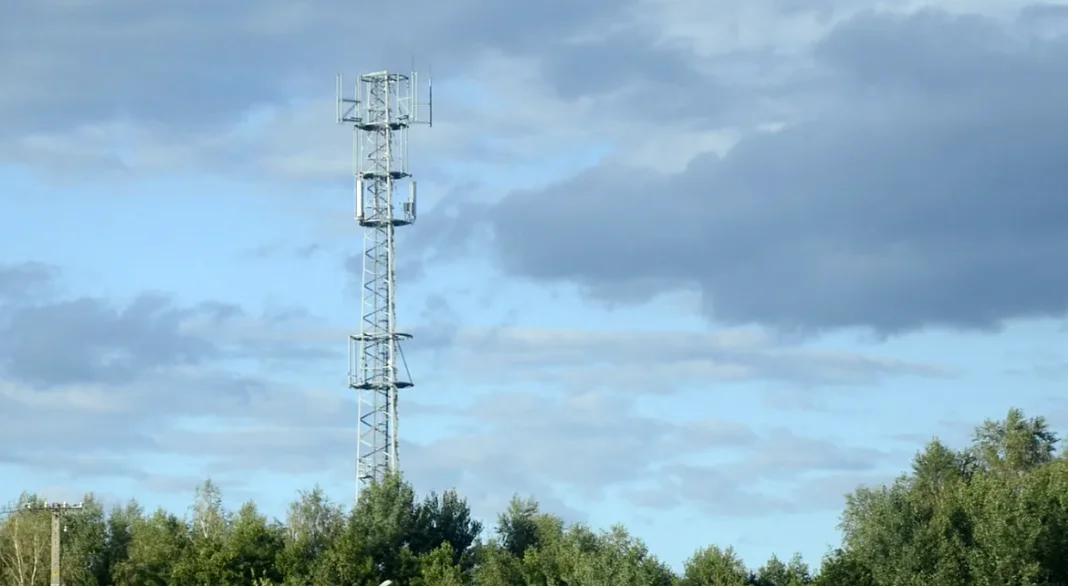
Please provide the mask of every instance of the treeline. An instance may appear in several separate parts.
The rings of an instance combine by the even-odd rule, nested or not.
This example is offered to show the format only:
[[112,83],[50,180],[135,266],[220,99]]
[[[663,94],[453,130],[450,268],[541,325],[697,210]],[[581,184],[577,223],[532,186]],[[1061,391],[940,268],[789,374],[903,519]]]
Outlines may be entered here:
[[[351,510],[329,501],[319,489],[300,494],[283,522],[268,520],[251,501],[232,513],[223,507],[218,488],[208,481],[200,487],[187,519],[159,510],[149,514],[134,502],[106,512],[90,494],[81,513],[65,516],[62,565],[64,583],[73,586],[376,586],[387,579],[397,586],[794,586],[979,586],[1068,585],[1068,457],[1056,457],[1057,439],[1042,418],[1029,419],[1015,409],[1002,421],[988,421],[978,428],[970,447],[956,452],[936,440],[915,456],[912,469],[886,488],[862,488],[847,496],[842,521],[843,543],[811,571],[796,555],[789,563],[773,558],[756,570],[747,569],[731,548],[711,546],[696,551],[677,575],[620,525],[600,532],[542,512],[533,500],[515,499],[488,532],[473,518],[465,500],[453,491],[418,499],[411,486],[399,478],[391,478],[365,492]],[[25,511],[7,516],[0,528],[0,581],[9,586],[35,586],[49,584],[49,514]],[[25,494],[14,508],[37,499]]]

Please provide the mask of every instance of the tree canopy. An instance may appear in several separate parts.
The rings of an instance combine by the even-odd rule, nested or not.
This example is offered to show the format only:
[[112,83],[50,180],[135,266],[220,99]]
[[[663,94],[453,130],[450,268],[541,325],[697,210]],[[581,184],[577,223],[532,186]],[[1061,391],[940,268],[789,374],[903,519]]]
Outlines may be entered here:
[[[537,501],[516,497],[487,532],[473,516],[464,498],[453,491],[418,498],[411,484],[393,476],[363,492],[351,510],[329,500],[319,487],[300,494],[283,521],[267,519],[251,501],[235,511],[225,510],[219,488],[208,480],[198,489],[190,514],[183,518],[163,510],[147,513],[134,501],[107,511],[88,494],[83,512],[65,517],[62,569],[65,584],[76,586],[376,586],[387,579],[397,586],[1044,586],[1068,585],[1068,456],[1057,455],[1058,439],[1042,417],[1028,418],[1014,408],[1002,421],[987,421],[977,428],[971,445],[957,451],[934,439],[915,456],[911,469],[886,487],[858,489],[845,497],[841,545],[812,570],[798,557],[769,559],[761,568],[748,568],[729,545],[699,548],[677,573],[650,553],[642,541],[620,525],[601,531],[540,511]],[[22,494],[0,526],[0,586],[37,586],[49,583],[50,527],[47,513],[25,510],[22,505],[38,501],[36,495]]]

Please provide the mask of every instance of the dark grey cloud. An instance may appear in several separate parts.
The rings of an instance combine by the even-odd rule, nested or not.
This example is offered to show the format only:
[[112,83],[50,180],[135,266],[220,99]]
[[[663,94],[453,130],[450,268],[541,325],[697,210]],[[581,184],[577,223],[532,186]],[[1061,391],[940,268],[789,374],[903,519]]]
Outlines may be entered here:
[[[199,1],[173,5],[122,0],[111,3],[45,1],[11,3],[0,26],[8,82],[0,93],[0,111],[13,122],[5,127],[0,160],[38,170],[63,166],[64,174],[41,174],[51,183],[70,181],[73,175],[124,183],[157,172],[196,172],[263,181],[264,176],[337,189],[350,166],[345,135],[332,126],[332,73],[383,69],[406,70],[411,55],[427,57],[439,81],[436,130],[413,137],[413,160],[422,180],[451,182],[469,179],[479,171],[457,168],[456,158],[480,166],[536,164],[547,148],[621,140],[653,153],[646,158],[671,159],[663,148],[636,143],[634,135],[652,136],[668,130],[685,135],[679,142],[693,142],[693,135],[717,126],[751,127],[782,90],[783,80],[793,77],[788,61],[769,48],[749,49],[698,59],[687,43],[674,42],[660,12],[675,10],[645,5],[644,0],[587,0],[569,3],[547,2],[520,8],[473,0],[443,4],[420,0],[397,7],[383,5],[357,10],[336,0],[310,4],[271,0],[231,3],[222,8]],[[734,0],[713,10],[729,13],[750,3]],[[772,3],[770,17],[793,8]],[[79,106],[70,109],[67,96],[77,94]],[[395,21],[397,28],[367,24]]]
[[[230,3],[221,8],[198,0],[177,5],[123,1],[105,3],[45,0],[7,5],[0,31],[7,83],[0,92],[0,112],[13,122],[5,126],[0,160],[38,170],[63,165],[64,174],[41,174],[50,182],[70,181],[73,175],[123,183],[160,172],[195,172],[261,181],[266,177],[337,189],[351,163],[344,134],[332,126],[332,74],[384,69],[407,70],[412,54],[425,73],[431,60],[439,85],[436,130],[413,137],[413,160],[422,180],[460,182],[480,173],[456,166],[456,158],[478,166],[538,164],[546,148],[581,148],[580,143],[613,141],[670,129],[687,136],[718,126],[751,127],[791,73],[786,60],[771,49],[747,50],[697,60],[690,47],[664,35],[671,24],[645,14],[664,10],[637,0],[550,1],[520,8],[479,0],[445,3],[418,0],[399,6],[353,7],[335,0],[311,4],[271,0]],[[734,0],[715,9],[729,12],[744,2]],[[68,107],[70,95],[78,95],[78,108]],[[394,29],[367,22],[398,24]]]
[[1068,307],[1068,274],[1058,266],[1068,246],[1068,198],[1063,197],[1068,178],[1068,120],[1062,107],[1068,98],[1068,38],[1035,34],[1034,14],[1006,26],[977,16],[957,17],[929,10],[908,16],[862,15],[839,26],[813,51],[820,70],[819,84],[805,86],[809,96],[821,96],[802,121],[782,131],[748,136],[723,158],[702,155],[677,175],[658,175],[608,163],[544,190],[512,193],[488,213],[502,266],[511,273],[541,280],[579,283],[596,298],[637,302],[668,288],[697,287],[703,292],[705,314],[723,324],[759,322],[785,330],[815,331],[861,325],[889,334],[931,326],[994,328],[1007,318],[1063,315]]
[[291,370],[314,365],[325,359],[340,360],[332,332],[304,310],[283,308],[253,314],[234,304],[212,301],[184,306],[159,293],[142,294],[125,303],[107,299],[69,295],[64,290],[59,269],[35,262],[0,267],[0,444],[7,446],[5,460],[27,463],[47,459],[73,474],[131,475],[139,469],[130,456],[161,453],[168,445],[159,434],[179,422],[205,417],[241,422],[250,419],[268,423],[300,418],[310,425],[332,426],[347,423],[348,403],[335,392],[325,395],[284,383]]
[[56,268],[43,263],[27,262],[11,264],[0,264],[0,303],[16,303],[23,302],[37,295],[51,294],[56,276]]
[[459,77],[472,58],[488,50],[512,56],[568,52],[566,39],[611,23],[630,2],[626,0],[551,1],[518,5],[473,0],[445,3],[428,0],[358,7],[336,0],[313,3],[295,3],[278,0],[220,3],[201,0],[180,3],[138,2],[133,0],[73,2],[57,0],[16,0],[0,6],[0,47],[6,79],[0,94],[0,110],[10,122],[4,132],[46,131],[102,121],[130,121],[163,127],[173,133],[185,133],[219,124],[236,122],[242,112],[254,105],[281,105],[294,97],[330,93],[332,72],[408,68],[412,56],[424,62],[433,61],[436,73]]
[[146,294],[120,309],[108,307],[97,300],[82,299],[25,307],[11,315],[0,330],[0,354],[5,372],[11,377],[33,384],[61,384],[79,381],[108,382],[127,382],[147,370],[172,366],[195,364],[215,356],[216,350],[209,341],[180,332],[179,324],[189,311],[171,307],[165,297]]
[[[145,293],[122,305],[101,298],[69,297],[46,293],[59,288],[57,269],[31,263],[0,270],[0,318],[0,372],[12,380],[37,387],[70,384],[126,384],[150,374],[177,367],[205,366],[230,359],[281,360],[310,360],[334,357],[334,353],[317,341],[262,335],[265,330],[284,327],[301,318],[285,311],[251,317],[241,307],[228,303],[206,302],[190,306],[179,306],[163,293]],[[36,289],[38,295],[26,295]]]
[[[608,31],[594,39],[562,43],[540,54],[545,60],[543,64],[544,80],[562,100],[570,101],[589,96],[616,94],[610,99],[600,99],[597,108],[603,113],[611,112],[615,115],[632,116],[644,122],[666,117],[676,123],[686,119],[690,124],[705,127],[724,122],[731,115],[737,115],[736,107],[743,97],[752,97],[751,93],[708,76],[697,68],[699,63],[687,49],[659,42],[652,32],[633,26]],[[729,55],[701,64],[704,70],[725,66],[738,59],[738,55]],[[747,60],[757,63],[771,61],[767,55],[744,55]]]

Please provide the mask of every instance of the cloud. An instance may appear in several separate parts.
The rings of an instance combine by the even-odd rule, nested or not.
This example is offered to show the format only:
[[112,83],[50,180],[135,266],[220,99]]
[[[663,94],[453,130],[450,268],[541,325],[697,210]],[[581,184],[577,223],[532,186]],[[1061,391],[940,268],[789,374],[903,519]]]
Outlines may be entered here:
[[[636,403],[623,395],[594,392],[558,396],[519,392],[496,394],[463,413],[480,424],[480,429],[426,446],[409,446],[405,451],[405,464],[419,480],[450,478],[455,485],[507,493],[512,490],[542,494],[578,494],[595,501],[610,495],[620,495],[639,508],[660,509],[692,504],[714,515],[757,516],[768,514],[770,504],[785,512],[805,512],[838,506],[848,480],[877,478],[881,467],[898,456],[870,448],[843,445],[830,439],[802,437],[782,428],[760,429],[730,421],[712,418],[673,422],[642,414]],[[832,499],[816,486],[842,488]],[[694,458],[718,458],[717,464],[694,463]],[[761,483],[771,483],[772,490],[764,490]]]
[[565,397],[542,393],[513,392],[490,396],[462,413],[481,428],[415,450],[409,461],[414,470],[456,471],[459,478],[477,479],[491,485],[525,487],[535,483],[540,488],[556,484],[565,485],[593,496],[601,496],[606,487],[635,480],[651,464],[678,455],[720,447],[744,445],[753,440],[750,430],[726,422],[703,421],[681,424],[641,415],[633,410],[633,403],[613,394],[593,392]]
[[[664,22],[650,26],[649,6],[638,0],[550,1],[523,8],[473,0],[444,4],[418,0],[400,9],[380,5],[370,14],[334,0],[312,6],[275,0],[224,7],[197,2],[174,8],[125,0],[115,2],[44,0],[6,8],[0,35],[10,45],[9,82],[0,93],[0,109],[16,122],[7,126],[0,159],[46,171],[61,162],[66,173],[107,173],[113,179],[135,178],[154,172],[197,171],[262,179],[266,176],[304,182],[342,179],[351,163],[345,134],[330,123],[334,108],[330,79],[334,73],[388,68],[406,71],[410,55],[432,59],[439,86],[436,129],[413,137],[416,166],[425,178],[450,174],[449,183],[471,180],[470,160],[517,165],[546,159],[547,148],[562,166],[577,156],[570,150],[605,146],[610,140],[628,145],[634,160],[661,167],[682,165],[693,152],[725,141],[718,126],[756,121],[753,91],[739,71],[761,71],[778,62],[771,53],[722,54],[697,60],[691,48],[664,36]],[[365,26],[366,19],[397,23],[397,28]],[[78,95],[78,109],[66,107],[69,95]],[[761,74],[761,88],[776,85]]]
[[952,376],[952,372],[934,363],[919,363],[842,351],[822,351],[786,341],[758,328],[723,329],[708,333],[660,331],[606,331],[556,330],[506,327],[484,329],[458,327],[447,340],[449,346],[441,357],[468,383],[492,386],[539,384],[564,388],[658,395],[702,388],[715,383],[761,382],[793,388],[852,387],[875,385],[892,378],[906,376],[938,378]]
[[302,325],[299,315],[288,312],[251,316],[235,304],[207,302],[185,307],[176,305],[166,294],[144,293],[122,305],[98,298],[37,295],[29,299],[26,292],[58,288],[56,269],[32,263],[0,269],[0,369],[11,381],[46,387],[67,384],[128,383],[163,372],[233,360],[281,361],[328,358],[335,354],[291,328],[285,334],[263,335],[272,328],[287,331],[287,326]]
[[[21,344],[4,345],[0,354],[0,444],[6,445],[4,463],[31,467],[44,459],[73,477],[128,478],[153,491],[188,487],[195,472],[237,487],[256,474],[333,477],[351,457],[355,407],[352,395],[339,389],[319,390],[302,381],[324,358],[334,360],[334,328],[299,310],[254,313],[219,300],[182,305],[161,294],[140,295],[125,303],[64,292],[61,270],[27,263],[0,270],[0,330]],[[712,333],[546,331],[517,328],[475,329],[454,326],[445,297],[430,297],[423,317],[430,328],[454,328],[414,351],[434,351],[469,386],[496,389],[467,406],[423,405],[416,396],[403,403],[404,427],[430,416],[440,425],[434,438],[403,442],[405,471],[423,489],[459,487],[487,514],[515,492],[538,495],[550,509],[580,520],[573,498],[600,500],[616,493],[643,507],[660,507],[676,501],[711,507],[710,500],[669,483],[650,487],[650,479],[713,474],[692,460],[734,454],[732,463],[714,472],[794,486],[812,471],[857,474],[881,454],[851,449],[777,429],[761,429],[718,418],[664,418],[643,413],[641,402],[649,395],[674,391],[663,384],[669,379],[691,384],[770,380],[803,386],[874,384],[889,376],[942,376],[939,367],[846,354],[820,353],[780,341],[759,330],[730,330]],[[717,498],[743,499],[740,480],[716,489]],[[197,463],[191,468],[160,464],[161,460]],[[49,293],[26,297],[35,288]]]
[[[519,6],[471,0],[380,5],[372,14],[338,2],[185,3],[180,11],[161,3],[39,0],[0,7],[0,51],[9,56],[0,109],[6,116],[0,159],[47,171],[62,163],[65,174],[108,171],[121,178],[156,172],[192,171],[335,185],[344,181],[351,163],[346,133],[332,126],[331,73],[408,66],[408,55],[433,57],[438,80],[440,125],[412,139],[416,175],[432,178],[428,198],[443,202],[410,237],[426,264],[490,250],[500,270],[537,281],[578,283],[592,297],[612,303],[640,303],[668,289],[697,290],[716,333],[464,327],[452,318],[446,298],[431,297],[410,352],[434,351],[441,379],[495,392],[467,408],[403,403],[405,422],[430,413],[456,426],[437,440],[403,445],[405,467],[421,487],[456,487],[496,509],[514,491],[533,493],[563,512],[570,494],[594,499],[613,494],[650,509],[692,504],[717,514],[750,515],[834,506],[850,483],[881,478],[886,452],[722,420],[669,420],[643,414],[641,402],[748,382],[790,392],[795,407],[815,389],[872,387],[897,377],[952,377],[943,367],[868,353],[822,350],[777,336],[777,330],[812,332],[859,326],[891,334],[929,327],[994,328],[1006,318],[1063,314],[1068,296],[1068,277],[1056,268],[1066,243],[1061,154],[1066,146],[1063,14],[1049,6],[1028,8],[1015,21],[926,10],[908,15],[860,11],[870,4],[851,1],[556,0]],[[0,438],[7,461],[29,463],[44,458],[75,475],[124,475],[161,490],[191,481],[138,463],[146,456],[197,457],[206,471],[301,474],[335,471],[352,456],[354,407],[342,389],[318,390],[304,380],[320,361],[337,359],[336,329],[302,312],[261,312],[215,300],[189,304],[153,291],[123,301],[64,293],[58,269],[31,263],[0,268]],[[301,241],[255,252],[311,256],[323,245]],[[493,248],[471,245],[489,227]],[[367,28],[367,18],[405,26]]]
[[[437,414],[461,421],[465,430],[428,443],[401,442],[406,475],[423,489],[459,488],[475,505],[479,514],[492,514],[514,493],[538,495],[551,509],[577,520],[584,516],[567,504],[574,497],[596,501],[617,494],[638,507],[657,510],[692,504],[714,515],[755,516],[766,514],[771,507],[783,512],[809,512],[837,506],[853,480],[877,478],[881,466],[895,455],[873,449],[845,446],[827,439],[801,437],[784,429],[756,429],[739,423],[711,418],[674,422],[642,414],[633,400],[602,392],[575,394],[502,392],[468,408],[443,410]],[[161,430],[156,436],[165,453],[206,458],[206,470],[240,476],[265,471],[320,475],[337,470],[336,463],[350,456],[352,430],[343,426],[325,428],[295,423],[259,425],[212,430]],[[720,465],[690,464],[686,459],[713,454],[729,455]],[[773,490],[761,489],[761,483],[771,483]],[[837,490],[831,499],[827,487]]]
[[[184,3],[180,9],[156,3],[43,0],[5,5],[0,14],[0,50],[7,56],[5,71],[10,77],[0,94],[0,109],[12,123],[5,126],[4,159],[32,165],[50,165],[62,157],[68,164],[99,172],[102,165],[126,172],[135,167],[180,166],[193,158],[203,164],[213,160],[195,153],[207,149],[218,160],[233,162],[248,158],[236,149],[253,145],[237,140],[264,118],[310,98],[331,98],[331,76],[337,72],[408,68],[413,57],[433,63],[441,81],[463,77],[469,65],[492,53],[516,60],[551,57],[544,62],[557,92],[574,93],[597,74],[573,78],[570,55],[584,50],[567,41],[613,24],[628,0],[593,0],[577,3],[556,0],[520,8],[479,0],[444,3],[419,0],[396,7],[381,5],[368,12],[336,0],[313,4],[271,0],[222,6],[207,2]],[[320,125],[328,127],[333,106],[324,101],[311,111],[324,115]],[[394,26],[365,26],[369,19]]]
[[1040,351],[1026,354],[1017,358],[1017,364],[1004,370],[1005,374],[1015,377],[1028,377],[1037,379],[1041,381],[1057,383],[1068,379],[1068,360],[1062,355],[1056,352]]
[[0,264],[0,303],[15,303],[24,302],[36,295],[50,292],[56,276],[54,267],[41,263],[26,262],[15,264]]
[[[431,59],[445,78],[461,76],[465,65],[490,51],[512,58],[543,58],[558,91],[567,95],[589,94],[590,85],[615,88],[622,78],[623,69],[611,65],[618,51],[629,51],[630,72],[654,78],[678,66],[669,48],[638,53],[633,47],[649,45],[624,28],[636,22],[638,4],[627,0],[590,0],[578,3],[555,0],[528,6],[506,6],[483,0],[465,0],[448,4],[419,0],[397,7],[381,5],[370,11],[355,11],[345,2],[296,3],[273,0],[220,7],[210,2],[185,3],[181,8],[123,0],[117,2],[44,0],[35,3],[5,6],[0,36],[12,56],[8,69],[13,78],[0,96],[0,106],[17,115],[18,127],[38,129],[120,119],[192,129],[220,123],[246,110],[250,104],[280,103],[331,80],[313,79],[321,71],[341,71],[361,64],[352,62],[354,49],[366,68],[408,66],[411,57]],[[77,90],[80,106],[72,112],[65,100]],[[365,26],[368,18],[394,26]],[[68,112],[63,121],[45,113]],[[192,98],[210,93],[210,100]]]
[[979,17],[924,11],[906,16],[866,14],[840,24],[813,51],[819,73],[806,82],[807,105],[784,130],[747,136],[724,156],[700,155],[682,173],[643,173],[614,160],[546,188],[512,193],[489,211],[500,265],[509,273],[545,281],[578,283],[597,299],[641,301],[665,289],[697,287],[703,292],[705,315],[721,324],[759,323],[785,330],[815,331],[860,326],[891,334],[935,326],[988,330],[1011,318],[1062,315],[1068,307],[1068,275],[1056,267],[1068,237],[1060,227],[1068,221],[1068,203],[1060,189],[1067,179],[1059,154],[1065,150],[1068,124],[1061,107],[1068,95],[1068,84],[1060,73],[1068,59],[1068,37],[1034,35],[1034,17],[1005,25]]
[[234,304],[212,301],[182,306],[161,293],[145,293],[124,303],[106,299],[71,295],[63,292],[60,270],[37,262],[0,267],[0,438],[7,461],[28,463],[42,457],[73,474],[130,475],[141,477],[148,473],[127,459],[131,455],[164,453],[166,446],[156,434],[207,416],[237,423],[249,419],[266,423],[303,418],[311,424],[334,425],[343,422],[344,401],[334,393],[325,394],[288,382],[294,373],[325,360],[339,360],[331,330],[304,312],[284,309],[253,314]]
[[[902,454],[885,452],[871,448],[843,445],[827,440],[797,437],[784,430],[773,430],[732,462],[714,465],[699,465],[676,463],[661,466],[640,486],[624,490],[623,495],[636,505],[656,510],[692,506],[708,515],[720,517],[762,517],[773,513],[796,514],[840,509],[844,495],[861,485],[878,486],[892,480],[894,473],[886,471],[888,466],[900,463]],[[783,440],[791,437],[801,443],[785,450]]]

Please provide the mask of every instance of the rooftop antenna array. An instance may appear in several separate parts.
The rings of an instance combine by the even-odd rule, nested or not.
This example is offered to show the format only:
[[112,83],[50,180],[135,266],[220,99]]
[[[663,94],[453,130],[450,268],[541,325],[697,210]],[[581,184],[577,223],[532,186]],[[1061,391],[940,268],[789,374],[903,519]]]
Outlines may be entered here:
[[[362,317],[360,334],[349,336],[348,386],[358,393],[358,431],[356,461],[356,499],[363,487],[399,470],[398,390],[414,386],[400,344],[412,336],[398,331],[396,317],[395,228],[412,225],[416,219],[416,186],[408,167],[408,131],[411,126],[433,123],[432,79],[427,81],[427,102],[420,102],[418,73],[402,74],[383,71],[359,75],[350,95],[341,75],[336,78],[337,123],[351,125],[353,132],[353,171],[355,179],[355,219],[364,230],[362,266]],[[398,204],[395,198],[400,186],[407,183],[407,197]]]

